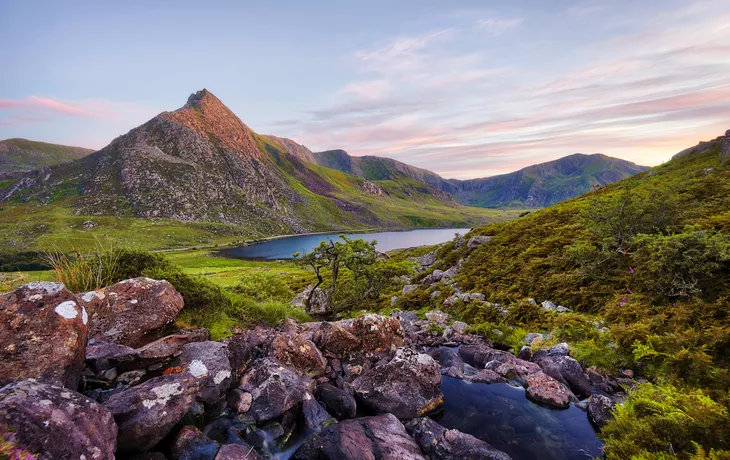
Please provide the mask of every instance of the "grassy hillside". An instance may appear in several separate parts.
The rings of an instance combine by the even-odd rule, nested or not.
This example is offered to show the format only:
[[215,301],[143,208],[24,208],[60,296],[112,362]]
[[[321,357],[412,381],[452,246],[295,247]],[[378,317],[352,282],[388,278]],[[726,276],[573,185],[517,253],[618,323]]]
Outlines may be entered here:
[[0,142],[0,173],[5,172],[25,171],[63,163],[75,160],[85,156],[93,152],[94,150],[77,147],[68,146],[32,141],[24,139],[7,139]]

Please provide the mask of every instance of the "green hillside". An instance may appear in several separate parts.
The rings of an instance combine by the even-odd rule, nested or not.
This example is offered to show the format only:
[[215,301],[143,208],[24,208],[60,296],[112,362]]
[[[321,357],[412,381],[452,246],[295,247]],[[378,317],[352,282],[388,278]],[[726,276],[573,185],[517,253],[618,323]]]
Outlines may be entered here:
[[0,141],[0,173],[7,172],[25,171],[59,164],[75,160],[83,157],[93,152],[93,150],[78,147],[74,147],[20,139],[17,138]]

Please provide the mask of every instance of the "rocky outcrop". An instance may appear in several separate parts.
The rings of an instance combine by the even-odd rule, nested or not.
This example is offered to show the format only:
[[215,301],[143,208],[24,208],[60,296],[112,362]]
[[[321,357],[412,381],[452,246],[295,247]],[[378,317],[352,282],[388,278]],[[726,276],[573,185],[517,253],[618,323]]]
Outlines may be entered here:
[[428,354],[421,354],[409,349],[399,349],[395,356],[386,364],[374,368],[354,380],[352,384],[356,397],[366,406],[378,413],[390,413],[401,419],[406,420],[425,415],[438,409],[443,404],[443,395],[440,390],[441,378],[440,367]]
[[316,329],[313,335],[313,341],[324,353],[328,353],[338,357],[343,357],[349,352],[359,349],[361,345],[361,341],[353,334],[339,324],[334,323],[324,322]]
[[351,331],[361,342],[361,348],[363,352],[369,355],[386,356],[398,348],[403,346],[405,334],[398,319],[375,314],[366,314],[355,319]]
[[429,418],[418,418],[407,423],[406,428],[415,440],[423,453],[429,460],[459,460],[472,459],[495,460],[511,460],[510,456],[473,436],[456,430],[445,428]]
[[[329,312],[331,305],[329,293],[323,289],[310,285],[302,291],[296,295],[294,299],[290,303],[292,306],[302,308],[308,313],[314,315],[323,315]],[[314,288],[314,293],[311,292]]]
[[113,395],[104,405],[113,415],[119,429],[118,436],[118,452],[144,452],[149,450],[165,437],[192,407],[196,395],[200,392],[204,381],[197,378],[187,373],[166,375],[149,380],[144,383]]
[[314,390],[314,381],[310,378],[301,376],[293,370],[270,358],[265,358],[255,363],[241,379],[238,390],[251,394],[252,402],[247,414],[255,418],[256,422],[260,422],[270,420],[280,416],[296,404],[304,400],[306,394],[311,394]]
[[88,398],[73,391],[57,386],[29,381],[20,381],[8,385],[0,389],[0,424],[9,427],[22,448],[34,454],[34,458],[46,460],[85,458],[89,460],[113,460],[117,438],[117,427],[109,410]]
[[84,294],[81,299],[89,314],[89,338],[129,346],[133,348],[141,347],[163,336],[165,327],[172,323],[183,307],[184,302],[182,297],[169,282],[147,278],[135,278],[123,281],[103,289]]
[[74,294],[67,290],[63,284],[48,282],[34,282],[21,287],[0,297],[0,385],[17,380],[33,379],[70,388],[77,389],[82,369],[87,338],[87,312]]
[[400,421],[390,414],[371,417],[366,417],[343,421],[325,429],[321,435],[309,438],[297,451],[292,457],[293,460],[406,460],[425,460],[418,446],[408,434]]
[[281,363],[291,367],[302,375],[314,377],[324,374],[327,363],[319,349],[315,346],[313,342],[295,333],[278,333],[271,343],[271,355],[280,361]]

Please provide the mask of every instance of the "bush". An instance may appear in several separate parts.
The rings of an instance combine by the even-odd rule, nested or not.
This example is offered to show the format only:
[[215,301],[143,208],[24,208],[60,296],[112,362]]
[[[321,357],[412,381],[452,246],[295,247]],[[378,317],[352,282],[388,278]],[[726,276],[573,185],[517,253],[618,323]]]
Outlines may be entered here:
[[253,298],[260,301],[272,300],[289,301],[294,297],[294,293],[286,282],[283,281],[277,274],[269,272],[257,271],[244,275],[238,285],[233,288],[234,292]]
[[667,458],[689,459],[697,453],[697,447],[706,452],[712,449],[730,449],[730,419],[727,408],[707,396],[700,390],[685,390],[669,385],[659,386],[646,383],[639,386],[629,394],[628,400],[622,405],[617,406],[614,419],[603,428],[601,435],[605,442],[604,451],[608,459],[657,458],[663,455]]

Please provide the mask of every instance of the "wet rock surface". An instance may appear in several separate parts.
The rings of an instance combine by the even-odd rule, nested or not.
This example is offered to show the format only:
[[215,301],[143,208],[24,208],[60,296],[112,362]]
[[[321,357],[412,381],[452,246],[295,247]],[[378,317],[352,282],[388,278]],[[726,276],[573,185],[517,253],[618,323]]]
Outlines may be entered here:
[[43,282],[35,282],[26,285],[6,294],[0,296],[0,386],[15,380],[32,379],[76,389],[81,375],[87,338],[88,315],[77,297],[69,291],[61,283]]
[[29,381],[20,381],[6,386],[0,389],[0,423],[10,428],[18,441],[26,450],[35,454],[38,459],[55,460],[69,458],[82,458],[98,460],[113,460],[117,442],[117,428],[111,412],[104,407],[88,398],[71,390],[57,386]]
[[471,435],[454,430],[446,429],[434,421],[428,418],[420,418],[409,421],[406,425],[407,430],[413,437],[425,456],[431,460],[453,460],[474,459],[497,460],[511,460],[510,456]]

